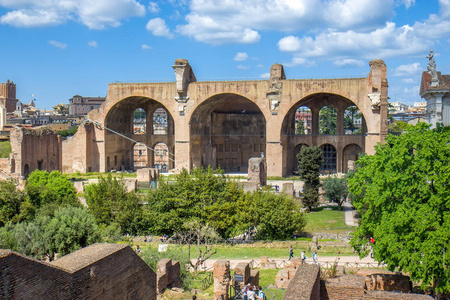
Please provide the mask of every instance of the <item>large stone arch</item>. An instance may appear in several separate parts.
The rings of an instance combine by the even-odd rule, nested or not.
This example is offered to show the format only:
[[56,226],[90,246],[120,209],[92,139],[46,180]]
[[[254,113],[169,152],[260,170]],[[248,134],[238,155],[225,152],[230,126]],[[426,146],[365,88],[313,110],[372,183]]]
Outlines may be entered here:
[[[131,96],[119,101],[113,106],[109,110],[106,114],[104,121],[104,126],[145,145],[150,146],[162,142],[166,144],[170,149],[174,144],[174,131],[175,131],[173,118],[167,108],[159,101],[146,97]],[[106,171],[113,169],[123,169],[130,170],[134,168],[133,163],[133,157],[135,142],[131,141],[108,130],[104,130],[105,151],[105,161]],[[153,132],[153,113],[159,108],[163,108],[167,113],[167,133],[163,135],[160,134],[156,135]],[[144,109],[146,116],[146,130],[145,134],[135,134],[133,131],[133,113],[139,108]],[[153,155],[152,151],[147,151],[149,166],[153,160]],[[108,164],[108,157],[110,158]]]
[[[348,98],[338,94],[321,92],[307,95],[292,105],[285,115],[283,121],[280,134],[283,147],[285,166],[285,173],[282,175],[290,175],[296,170],[295,161],[295,147],[300,144],[320,146],[324,144],[331,144],[337,149],[338,161],[342,161],[342,149],[349,143],[363,144],[367,130],[365,123],[365,116],[364,111],[360,110],[363,115],[363,130],[361,134],[349,136],[344,135],[343,124],[344,113],[347,107],[354,105],[358,107],[356,103]],[[319,135],[319,111],[326,106],[330,106],[337,110],[337,127],[336,134],[332,135]],[[295,135],[295,114],[297,107],[306,106],[311,110],[312,115],[311,134],[299,135]],[[342,173],[342,163],[337,163],[337,171]]]
[[359,156],[363,151],[361,147],[359,145],[355,144],[347,144],[343,150],[342,168],[345,173],[349,171],[350,169],[354,169],[355,165],[354,165]]
[[246,173],[248,168],[248,159],[265,153],[266,135],[266,120],[260,108],[253,102],[247,98],[237,94],[227,93],[214,95],[197,106],[190,119],[190,159],[192,166],[199,167],[205,167],[209,165],[216,169],[219,166],[227,172],[242,172]]

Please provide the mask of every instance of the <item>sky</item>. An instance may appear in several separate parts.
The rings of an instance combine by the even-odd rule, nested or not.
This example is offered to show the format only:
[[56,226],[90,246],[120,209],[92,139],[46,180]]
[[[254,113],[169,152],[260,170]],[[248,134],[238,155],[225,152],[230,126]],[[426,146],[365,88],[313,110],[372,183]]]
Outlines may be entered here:
[[371,59],[381,58],[388,64],[389,100],[412,104],[422,99],[418,96],[421,72],[426,70],[429,51],[434,50],[437,70],[445,74],[450,74],[449,46],[450,42],[450,0],[180,0],[152,1],[130,0],[0,0],[0,83],[10,79],[17,84],[17,98],[24,103],[36,99],[36,106],[42,109],[51,109],[55,104],[66,103],[76,94],[84,96],[106,96],[108,84],[115,82],[159,82],[176,81],[172,66],[176,58],[186,58],[191,65],[198,81],[225,80],[268,79],[271,64],[283,63],[287,79],[367,77],[370,69],[368,64]]

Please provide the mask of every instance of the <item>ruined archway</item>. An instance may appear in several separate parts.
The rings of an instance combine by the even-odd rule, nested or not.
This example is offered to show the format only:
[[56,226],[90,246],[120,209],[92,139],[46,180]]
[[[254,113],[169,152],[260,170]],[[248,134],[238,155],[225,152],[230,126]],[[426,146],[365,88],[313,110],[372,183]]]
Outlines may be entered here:
[[[298,145],[303,144],[314,146],[320,146],[326,144],[334,145],[336,153],[336,158],[341,161],[344,147],[349,144],[364,145],[367,131],[365,123],[364,116],[358,111],[361,121],[360,130],[350,135],[345,135],[344,128],[344,114],[349,107],[355,107],[355,102],[343,96],[331,93],[316,93],[307,96],[295,103],[286,114],[283,121],[281,131],[281,140],[283,147],[284,175],[290,175],[296,171],[296,161],[295,157]],[[334,168],[328,168],[325,172],[343,172],[342,163],[338,163]],[[303,128],[306,134],[299,134],[298,120],[303,117],[303,124],[307,124]],[[331,115],[331,122],[328,122],[327,115]]]
[[133,147],[133,169],[136,170],[142,168],[148,167],[148,150],[146,146],[142,143],[136,143]]
[[259,157],[265,153],[266,135],[266,121],[264,116],[258,106],[247,98],[236,94],[228,93],[213,96],[206,100],[196,108],[190,120],[190,130],[191,138],[190,142],[191,152],[191,165],[198,167],[202,166],[206,167],[209,165],[214,168],[220,167],[227,172],[247,173],[248,169],[248,160],[252,157]]
[[[124,99],[116,103],[107,113],[104,123],[106,127],[126,136],[134,140],[139,144],[149,146],[154,145],[160,142],[165,143],[169,148],[173,149],[174,143],[174,124],[173,119],[167,109],[158,101],[145,97],[136,97],[132,96]],[[135,142],[131,141],[108,130],[105,130],[105,154],[107,171],[114,169],[119,170],[123,169],[127,170],[131,170],[141,164],[135,161],[136,156],[135,152],[140,150],[143,155],[143,149],[135,149]],[[164,120],[160,122],[164,127],[163,131],[154,132],[154,116],[156,111],[165,113]],[[146,161],[145,165],[149,166],[153,165],[153,155],[152,151],[146,151],[147,160],[143,156],[141,161]]]
[[353,144],[349,144],[344,148],[343,153],[343,172],[346,173],[350,170],[354,170],[355,168],[355,163],[359,156],[363,151],[359,145]]

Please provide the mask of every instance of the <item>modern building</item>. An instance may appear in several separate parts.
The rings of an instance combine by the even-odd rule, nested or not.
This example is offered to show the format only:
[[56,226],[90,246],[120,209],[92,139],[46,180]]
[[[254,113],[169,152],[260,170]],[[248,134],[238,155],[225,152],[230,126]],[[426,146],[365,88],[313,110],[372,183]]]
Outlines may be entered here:
[[426,57],[429,58],[429,63],[427,67],[427,71],[422,72],[422,76],[420,90],[420,96],[425,99],[427,104],[426,113],[426,120],[434,127],[438,122],[443,124],[445,126],[450,126],[450,75],[443,75],[437,71],[433,55],[433,51]]
[[72,115],[86,115],[92,110],[100,107],[103,102],[105,101],[105,97],[83,97],[79,95],[76,95],[72,97],[74,98],[69,99],[69,114]]

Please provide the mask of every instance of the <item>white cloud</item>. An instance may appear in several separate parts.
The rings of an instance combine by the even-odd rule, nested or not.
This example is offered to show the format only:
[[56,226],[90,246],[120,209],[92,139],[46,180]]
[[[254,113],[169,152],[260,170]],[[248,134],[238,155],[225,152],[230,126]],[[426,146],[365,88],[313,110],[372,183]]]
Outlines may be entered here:
[[92,47],[97,47],[98,45],[96,41],[94,39],[93,41],[89,41],[87,44]]
[[66,49],[68,45],[64,43],[53,40],[49,40],[48,43],[49,44],[55,47],[62,49]]
[[250,67],[243,65],[239,65],[238,64],[237,69],[244,70],[250,69],[248,68]]
[[264,79],[269,79],[270,77],[270,73],[268,72],[266,73],[264,73],[259,76],[259,78]]
[[441,13],[443,17],[447,17],[450,16],[450,0],[439,0],[439,2]]
[[173,34],[171,33],[169,28],[167,26],[164,19],[159,18],[150,19],[146,26],[146,29],[156,36],[161,36],[169,38],[173,38]]
[[145,7],[136,0],[97,0],[93,2],[90,0],[42,0],[38,1],[30,0],[0,0],[0,6],[12,10],[0,17],[0,23],[18,27],[34,27],[53,26],[61,24],[71,20],[79,22],[85,25],[91,29],[104,29],[108,27],[116,27],[121,25],[121,20],[136,16],[143,16],[145,13]]
[[161,10],[160,9],[157,3],[155,2],[149,2],[148,9],[148,10],[153,13],[157,13]]
[[288,67],[301,66],[311,67],[316,65],[317,64],[313,61],[308,60],[304,58],[298,57],[293,57],[291,62],[286,63],[282,64]]
[[17,10],[9,12],[4,15],[0,17],[0,24],[7,24],[16,27],[28,28],[33,27],[38,27],[51,26],[58,25],[64,22],[65,17],[61,15],[57,12],[49,10],[37,10]]
[[153,48],[150,46],[145,44],[141,44],[143,45],[141,46],[143,50],[150,50]]
[[299,39],[302,48],[294,54],[298,57],[329,57],[333,59],[340,58],[362,58],[369,59],[390,57],[421,53],[428,50],[434,41],[423,39],[415,28],[407,25],[400,27],[396,27],[395,23],[389,22],[383,27],[370,32],[358,32],[351,30],[343,32],[327,32],[319,34],[313,37],[309,36],[305,36]]
[[361,67],[365,65],[365,64],[362,60],[352,59],[340,59],[335,61],[334,60],[333,64],[338,67],[352,66],[353,67]]
[[300,50],[301,45],[300,40],[298,37],[292,36],[288,36],[283,38],[278,42],[278,46],[280,50],[280,51],[287,52],[292,52]]
[[263,30],[271,30],[287,32],[293,32],[299,30],[310,30],[314,31],[331,27],[337,29],[347,29],[353,27],[357,27],[364,30],[370,29],[383,24],[393,16],[394,0],[330,0],[326,1],[318,0],[303,1],[295,0],[228,0],[224,1],[206,0],[192,0],[189,7],[190,11],[186,17],[186,24],[178,26],[178,32],[184,35],[192,37],[198,41],[216,45],[230,43],[256,43],[260,39],[258,31]]
[[233,59],[235,61],[246,61],[248,58],[248,54],[244,52],[238,52]]
[[411,6],[415,5],[415,0],[401,0],[401,4],[405,5],[405,6],[408,10]]
[[418,74],[422,71],[423,71],[420,65],[420,63],[413,63],[411,64],[401,65],[396,68],[393,73],[393,76],[401,77],[405,77]]

